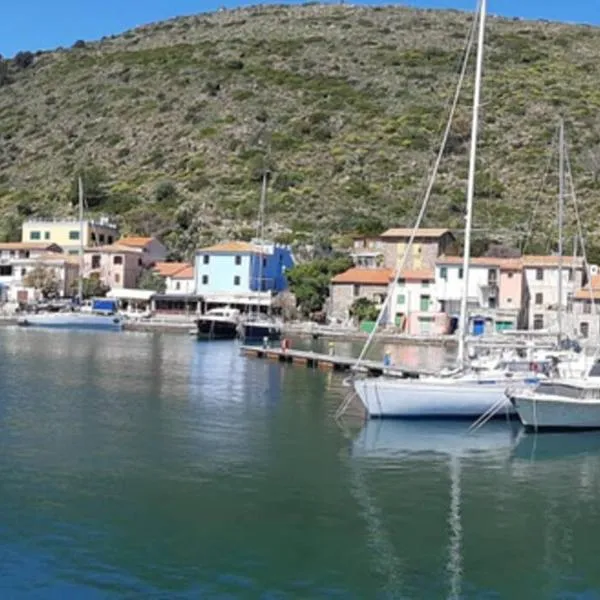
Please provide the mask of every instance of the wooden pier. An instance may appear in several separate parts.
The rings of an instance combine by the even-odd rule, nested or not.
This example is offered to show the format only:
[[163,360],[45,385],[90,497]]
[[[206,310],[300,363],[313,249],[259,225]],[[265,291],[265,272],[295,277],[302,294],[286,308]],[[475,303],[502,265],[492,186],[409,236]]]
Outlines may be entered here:
[[[242,353],[247,356],[292,364],[328,371],[348,371],[354,368],[357,359],[353,357],[343,356],[332,354],[321,354],[309,351],[244,345],[241,349]],[[421,375],[432,375],[434,371],[409,367],[404,367],[396,365],[386,366],[382,361],[362,360],[357,370],[364,373],[374,376],[388,375],[403,378],[415,378]]]

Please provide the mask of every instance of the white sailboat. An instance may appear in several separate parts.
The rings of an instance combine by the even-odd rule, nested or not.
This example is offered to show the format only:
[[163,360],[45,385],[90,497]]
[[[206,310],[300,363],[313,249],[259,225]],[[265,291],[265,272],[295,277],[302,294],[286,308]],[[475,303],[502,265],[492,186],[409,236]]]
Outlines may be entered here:
[[[482,0],[480,5],[475,80],[467,193],[463,269],[463,293],[461,302],[458,359],[458,369],[437,375],[415,379],[401,379],[384,377],[355,379],[354,388],[365,408],[369,417],[476,419],[487,413],[499,416],[514,415],[514,409],[504,394],[507,383],[517,380],[529,383],[537,383],[544,375],[536,370],[530,370],[528,361],[511,362],[499,360],[491,369],[477,370],[466,368],[466,338],[468,322],[467,299],[469,277],[472,221],[477,151],[477,141],[486,19],[487,0]],[[518,369],[510,366],[515,364],[519,364]]]
[[[122,320],[119,314],[108,314],[104,311],[100,312],[84,312],[73,309],[68,311],[29,314],[19,319],[18,324],[24,327],[36,327],[70,329],[116,330],[122,329]],[[79,195],[79,263],[78,286],[78,302],[81,307],[83,299],[84,244],[84,232],[83,209],[84,197],[82,180],[80,176],[78,181]]]

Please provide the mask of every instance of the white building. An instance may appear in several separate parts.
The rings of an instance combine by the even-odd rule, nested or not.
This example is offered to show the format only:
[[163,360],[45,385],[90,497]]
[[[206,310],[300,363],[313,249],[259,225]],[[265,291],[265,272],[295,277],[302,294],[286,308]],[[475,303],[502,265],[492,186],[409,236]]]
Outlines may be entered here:
[[[558,288],[559,256],[523,256],[522,261],[529,294],[529,329],[540,330],[551,329],[557,329],[558,315],[557,309],[559,304]],[[563,311],[567,315],[572,313],[573,299],[577,290],[581,289],[585,280],[585,269],[583,259],[579,257],[566,257],[562,257],[562,303]],[[565,326],[569,326],[569,319],[565,316]]]
[[191,295],[195,293],[194,276],[194,268],[190,263],[172,262],[159,262],[155,264],[154,269],[157,274],[164,278],[166,287],[165,292],[166,295]]

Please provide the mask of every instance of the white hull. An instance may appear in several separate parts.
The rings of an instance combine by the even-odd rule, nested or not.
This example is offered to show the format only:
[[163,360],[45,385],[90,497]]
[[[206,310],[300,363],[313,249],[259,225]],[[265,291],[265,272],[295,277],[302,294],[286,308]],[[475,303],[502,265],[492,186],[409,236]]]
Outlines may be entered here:
[[19,320],[19,325],[25,326],[55,328],[74,329],[100,329],[104,330],[111,329],[121,329],[122,323],[121,318],[116,315],[109,316],[80,313],[49,313],[47,314],[36,314],[28,315]]
[[476,419],[495,407],[499,410],[495,413],[499,417],[514,416],[516,411],[504,393],[508,382],[481,383],[454,379],[429,381],[425,379],[394,379],[382,377],[376,378],[359,379],[354,382],[354,387],[370,418],[439,418]]
[[543,397],[538,399],[532,394],[524,393],[516,393],[512,398],[515,408],[522,423],[527,430],[558,430],[581,429],[600,429],[600,401],[571,399],[558,397],[554,398]]

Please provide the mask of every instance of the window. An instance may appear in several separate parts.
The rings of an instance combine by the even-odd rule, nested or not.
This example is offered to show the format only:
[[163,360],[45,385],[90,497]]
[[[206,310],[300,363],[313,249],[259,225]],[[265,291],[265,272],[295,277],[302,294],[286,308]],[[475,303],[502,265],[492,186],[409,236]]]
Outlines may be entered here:
[[580,325],[580,333],[583,338],[588,338],[589,336],[589,323],[587,322],[581,322]]
[[266,268],[267,266],[267,258],[263,258],[262,261],[263,268]]
[[0,276],[12,276],[12,266],[7,265],[4,265],[0,266]]
[[99,242],[100,244],[104,244],[105,240],[105,238],[104,234],[99,234]]
[[583,305],[583,313],[586,314],[591,314],[591,302],[588,300],[586,300]]
[[509,279],[512,279],[514,275],[514,272],[508,272],[508,274],[507,274]]
[[79,231],[69,231],[69,240],[79,240],[80,238],[80,236]]
[[507,304],[511,304],[512,302],[512,298],[510,297],[509,296],[506,300]]
[[21,277],[24,277],[26,275],[27,271],[27,269],[26,268],[22,268],[21,271]]
[[538,305],[542,305],[543,303],[543,294],[541,293],[536,293],[535,296],[535,304]]
[[176,290],[180,290],[181,286],[181,284],[178,280],[175,284],[175,288]]
[[92,269],[96,269],[100,268],[101,262],[101,256],[99,255],[93,255],[92,258],[92,263],[91,267]]
[[441,267],[440,270],[440,278],[443,280],[447,280],[447,267]]
[[108,244],[112,245],[114,241],[114,240],[113,236],[108,236],[107,238]]
[[420,298],[420,310],[423,311],[428,311],[430,306],[430,296],[428,295],[421,295]]
[[96,242],[96,236],[95,232],[91,232],[91,234],[90,238],[92,242]]
[[233,282],[235,286],[239,286],[241,281],[240,276],[236,275],[233,279]]
[[202,284],[204,285],[208,285],[209,279],[208,275],[203,275],[202,278]]
[[429,286],[429,281],[422,281],[421,284],[422,288],[428,288]]
[[141,258],[138,258],[138,266],[140,266],[140,268],[143,264],[143,262]]
[[45,231],[44,234],[44,239],[46,240],[50,240],[50,233],[49,231]]
[[123,263],[123,256],[119,255],[115,255],[113,258],[113,264],[116,265],[122,265]]
[[568,270],[568,280],[569,282],[573,282],[574,278],[574,269],[570,268]]
[[31,231],[30,234],[30,240],[39,240],[41,239],[41,235],[40,231]]
[[360,285],[356,284],[354,284],[353,289],[353,295],[354,297],[358,297],[360,294]]
[[78,254],[78,250],[77,250],[72,249],[68,251],[68,254],[71,255],[76,255]]
[[461,268],[460,266],[458,273],[459,279],[463,279],[463,274],[464,276],[463,270],[462,266]]
[[497,306],[497,302],[496,297],[492,296],[491,295],[488,299],[488,308],[493,309],[495,309]]
[[405,284],[405,279],[401,278],[399,278],[397,282],[397,283],[399,287],[403,287]]
[[542,330],[544,327],[544,320],[543,315],[539,314],[535,314],[537,315],[534,315],[533,324],[533,329],[536,330]]
[[539,268],[537,269],[536,270],[536,275],[535,277],[537,281],[543,281],[544,276],[543,278],[544,272],[543,274],[543,269]]
[[114,276],[114,280],[116,284],[120,283],[120,275],[119,273],[115,273]]
[[400,305],[404,305],[406,300],[405,295],[403,294],[399,294],[397,297],[397,304]]
[[203,258],[203,264],[208,265],[209,263],[210,258],[209,255],[204,255]]
[[493,285],[497,283],[497,271],[494,269],[489,269],[488,272],[488,284]]
[[241,265],[241,256],[237,255],[235,257],[235,265],[237,266]]

